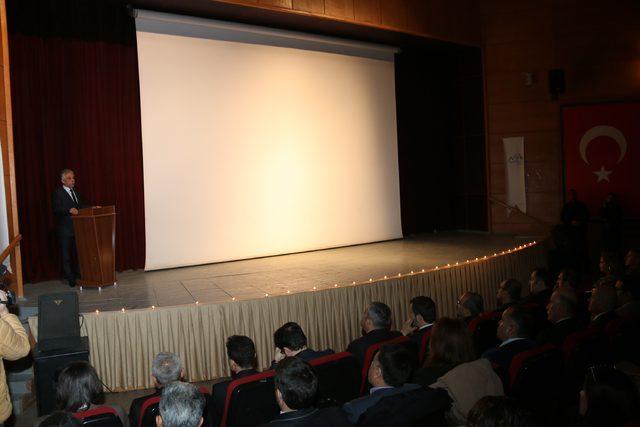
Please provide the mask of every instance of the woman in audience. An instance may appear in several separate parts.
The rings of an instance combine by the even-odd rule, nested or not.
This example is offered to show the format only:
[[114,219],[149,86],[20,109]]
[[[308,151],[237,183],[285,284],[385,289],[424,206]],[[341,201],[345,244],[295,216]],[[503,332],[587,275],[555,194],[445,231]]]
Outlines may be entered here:
[[638,390],[632,380],[625,374],[613,368],[605,367],[591,367],[587,372],[583,389],[580,393],[580,414],[583,418],[583,425],[587,427],[606,426],[613,427],[620,426],[629,422],[640,420],[640,400]]
[[[99,408],[104,399],[103,385],[98,376],[94,368],[87,362],[80,361],[72,363],[65,368],[59,375],[56,396],[59,409],[74,413],[78,413]],[[128,426],[128,420],[123,409],[116,405],[108,405],[115,409],[123,426]]]
[[535,421],[534,415],[528,410],[523,407],[522,403],[512,398],[501,396],[485,396],[476,403],[469,413],[467,427],[535,427],[541,424]]
[[475,359],[475,352],[472,339],[470,333],[466,324],[462,321],[449,318],[441,318],[434,325],[429,341],[429,350],[428,357],[423,367],[414,374],[413,382],[426,387],[437,381],[437,379],[455,367],[461,364]]

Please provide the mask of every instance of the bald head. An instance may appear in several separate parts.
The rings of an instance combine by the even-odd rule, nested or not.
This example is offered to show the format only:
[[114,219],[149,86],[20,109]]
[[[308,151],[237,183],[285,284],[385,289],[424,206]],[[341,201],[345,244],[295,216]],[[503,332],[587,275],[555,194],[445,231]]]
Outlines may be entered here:
[[578,299],[576,293],[570,288],[558,288],[551,296],[547,308],[547,315],[548,319],[551,323],[555,323],[563,319],[569,318],[573,318],[575,315],[578,303]]
[[588,308],[592,318],[600,314],[609,312],[615,309],[617,305],[617,293],[615,287],[608,284],[600,284],[593,288]]

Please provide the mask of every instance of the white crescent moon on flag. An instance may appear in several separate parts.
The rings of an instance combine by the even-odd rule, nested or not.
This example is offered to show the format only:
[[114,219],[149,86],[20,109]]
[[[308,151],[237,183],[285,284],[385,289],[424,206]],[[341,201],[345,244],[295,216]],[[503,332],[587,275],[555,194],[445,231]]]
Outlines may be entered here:
[[579,146],[580,155],[586,164],[590,164],[586,156],[586,151],[589,143],[597,137],[604,136],[610,137],[617,142],[620,150],[620,155],[617,163],[621,162],[625,155],[627,147],[626,137],[615,127],[603,125],[599,125],[588,130],[581,139]]

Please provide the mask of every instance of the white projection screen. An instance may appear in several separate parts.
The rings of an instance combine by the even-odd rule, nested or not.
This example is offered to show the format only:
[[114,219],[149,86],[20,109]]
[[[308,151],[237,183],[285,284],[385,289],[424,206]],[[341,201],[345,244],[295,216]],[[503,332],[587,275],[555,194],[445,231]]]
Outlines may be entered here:
[[146,238],[146,270],[150,270],[315,250],[392,239],[402,237],[400,211],[393,52],[391,48],[242,25],[138,10],[136,20],[141,102]]

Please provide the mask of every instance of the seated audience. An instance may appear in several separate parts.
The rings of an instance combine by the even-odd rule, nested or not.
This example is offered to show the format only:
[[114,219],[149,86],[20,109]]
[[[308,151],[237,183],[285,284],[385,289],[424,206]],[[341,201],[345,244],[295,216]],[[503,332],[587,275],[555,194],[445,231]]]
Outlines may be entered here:
[[130,426],[137,426],[140,421],[142,404],[150,397],[159,396],[162,392],[163,387],[172,382],[178,380],[185,374],[179,357],[173,353],[161,352],[156,355],[152,363],[152,367],[151,378],[154,385],[155,391],[150,394],[133,400],[130,406],[129,413]]
[[296,322],[287,322],[274,333],[275,353],[275,359],[269,368],[274,370],[278,362],[286,357],[292,357],[294,356],[306,361],[310,361],[334,353],[333,350],[328,349],[323,351],[315,351],[307,347],[307,338],[302,329]]
[[625,275],[618,280],[615,285],[617,293],[618,308],[615,311],[618,316],[631,321],[640,322],[640,277],[636,276]]
[[622,426],[629,422],[640,422],[640,399],[637,387],[631,379],[621,372],[609,367],[593,367],[588,369],[580,396],[579,412],[583,419],[584,427],[599,427],[603,426],[614,427]]
[[595,286],[592,291],[588,306],[591,320],[590,319],[589,327],[603,328],[610,321],[618,317],[615,312],[617,304],[617,295],[615,287],[608,284],[601,284]]
[[411,306],[412,316],[406,320],[401,330],[402,334],[411,338],[412,341],[419,347],[421,344],[422,338],[425,333],[430,330],[436,319],[436,307],[435,303],[431,298],[424,296],[419,296],[414,298],[410,302]]
[[458,426],[466,423],[468,413],[478,400],[485,396],[500,396],[504,395],[503,385],[501,380],[493,369],[490,362],[486,359],[481,358],[471,362],[463,363],[452,369],[428,387],[436,389],[445,389],[452,400],[452,405],[450,410],[446,414],[450,425]]
[[551,296],[553,286],[550,279],[548,271],[542,268],[536,268],[531,273],[529,283],[529,290],[530,294],[525,298],[523,299],[523,303],[531,303],[536,304],[542,307],[546,306]]
[[569,288],[562,288],[554,291],[547,306],[547,318],[551,326],[538,334],[537,339],[538,343],[543,344],[550,343],[556,346],[560,347],[567,336],[581,329],[581,323],[576,319],[577,301],[577,297],[574,291]]
[[358,398],[343,405],[343,409],[346,413],[350,422],[355,424],[363,413],[369,408],[377,403],[383,397],[418,389],[420,385],[408,383],[414,368],[414,360],[408,349],[404,346],[400,344],[392,344],[388,345],[383,345],[375,356],[368,372],[368,381],[373,387],[369,390],[369,395]]
[[520,301],[521,297],[522,284],[518,280],[514,279],[509,279],[502,281],[499,285],[496,297],[497,299],[498,307],[497,311],[501,313],[508,308],[512,306]]
[[361,321],[363,336],[352,341],[348,346],[346,351],[352,353],[361,364],[364,364],[365,355],[368,348],[372,345],[401,336],[401,333],[397,331],[390,331],[391,323],[391,309],[385,304],[381,302],[372,302],[364,312]]
[[577,273],[573,269],[569,268],[565,268],[560,271],[557,278],[555,288],[570,288],[574,290],[577,290],[579,284],[578,279]]
[[504,396],[485,396],[476,403],[469,413],[467,427],[493,427],[497,426],[504,427],[534,427],[542,425],[535,421],[535,416],[530,410],[526,409],[522,403],[512,398]]
[[350,425],[341,409],[335,407],[322,409],[314,408],[314,404],[318,386],[318,380],[308,362],[296,357],[287,357],[277,364],[274,380],[276,400],[281,410],[280,414],[273,420],[265,425],[272,426],[345,426]]
[[457,301],[456,310],[456,314],[458,318],[463,320],[467,325],[484,311],[484,305],[482,296],[480,294],[473,292],[464,292]]
[[231,380],[224,381],[214,384],[212,390],[214,404],[219,417],[223,414],[226,396],[228,387],[231,381],[258,373],[255,368],[256,364],[256,352],[254,343],[249,337],[243,336],[235,335],[228,338],[226,342],[226,348],[228,360],[232,377]]
[[466,363],[475,359],[475,351],[470,333],[463,321],[449,318],[441,318],[434,324],[429,343],[429,355],[423,367],[416,372],[413,378],[413,382],[426,387],[435,382],[440,377],[450,370],[462,363]]
[[640,276],[640,257],[637,249],[629,249],[624,259],[625,270],[625,274],[635,276]]
[[[95,370],[88,362],[78,361],[70,364],[60,372],[57,385],[56,394],[58,408],[64,411],[75,413],[79,413],[98,408],[103,406],[104,397],[103,386]],[[128,420],[123,409],[116,405],[108,405],[116,411],[124,427],[128,424]]]
[[502,342],[497,348],[487,350],[482,356],[500,367],[504,375],[503,379],[508,385],[508,372],[509,366],[513,357],[521,352],[531,349],[536,346],[536,342],[530,339],[531,328],[533,322],[531,317],[528,312],[516,306],[512,306],[504,311],[498,326],[497,335]]
[[83,424],[69,412],[59,411],[55,411],[48,416],[42,421],[40,422],[39,427],[78,427]]
[[387,396],[382,398],[374,405],[368,408],[360,417],[357,426],[362,427],[377,427],[436,426],[444,426],[446,422],[445,413],[451,408],[451,399],[445,389],[434,389],[428,388],[420,388],[406,392]]
[[163,390],[159,405],[159,413],[156,417],[156,425],[159,427],[198,427],[202,425],[203,421],[202,415],[205,409],[205,398],[195,385],[178,381],[174,381],[166,386]]

